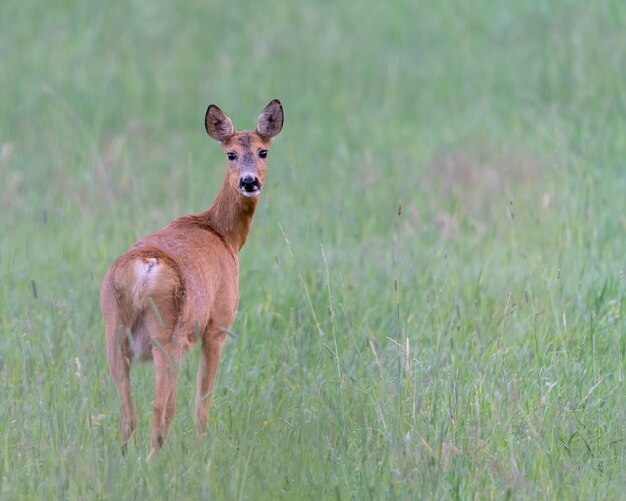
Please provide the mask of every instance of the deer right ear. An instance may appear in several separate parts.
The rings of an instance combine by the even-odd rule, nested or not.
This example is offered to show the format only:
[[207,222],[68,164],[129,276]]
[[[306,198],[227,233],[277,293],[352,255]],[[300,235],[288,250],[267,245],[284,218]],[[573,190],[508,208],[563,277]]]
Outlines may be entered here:
[[275,99],[266,106],[258,117],[257,128],[257,133],[269,139],[271,139],[277,135],[282,130],[284,118],[283,108],[279,100]]
[[215,140],[219,142],[222,142],[234,134],[234,128],[231,119],[223,113],[221,109],[215,105],[211,104],[207,109],[205,117],[205,127],[208,135]]

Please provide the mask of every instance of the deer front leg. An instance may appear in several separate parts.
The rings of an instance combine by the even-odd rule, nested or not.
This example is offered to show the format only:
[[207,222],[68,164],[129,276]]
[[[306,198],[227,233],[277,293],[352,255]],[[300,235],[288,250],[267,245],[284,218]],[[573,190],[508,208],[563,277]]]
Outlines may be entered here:
[[196,408],[195,423],[197,435],[201,436],[205,434],[207,425],[211,397],[215,379],[220,361],[222,345],[226,336],[221,333],[217,335],[209,336],[203,341],[198,374],[196,401]]

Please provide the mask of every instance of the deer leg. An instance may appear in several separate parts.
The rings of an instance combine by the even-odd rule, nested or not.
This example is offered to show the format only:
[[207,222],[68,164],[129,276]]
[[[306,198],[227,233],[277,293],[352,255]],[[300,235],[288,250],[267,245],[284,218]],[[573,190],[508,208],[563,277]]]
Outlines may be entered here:
[[156,375],[156,379],[155,396],[151,426],[151,455],[158,449],[162,447],[169,431],[170,425],[174,417],[175,407],[174,403],[175,397],[176,381],[180,362],[181,350],[174,345],[171,340],[163,341],[159,341],[153,338],[153,359]]
[[176,387],[175,385],[172,391],[167,402],[165,414],[164,435],[166,437],[168,436],[171,424],[173,422],[176,411]]
[[163,440],[169,435],[170,426],[174,419],[176,411],[176,377],[182,356],[182,347],[176,345],[176,334],[172,338],[172,354],[176,363],[174,369],[167,368],[166,371],[172,370],[173,378],[173,383],[171,386],[170,392],[165,406],[163,428]]
[[201,437],[206,431],[212,391],[220,360],[222,345],[226,335],[220,334],[208,337],[203,340],[201,357],[198,371],[198,375],[196,399],[196,411],[195,420],[196,432]]
[[111,376],[119,398],[121,414],[122,444],[122,450],[125,454],[127,443],[134,434],[137,424],[137,416],[132,402],[130,380],[130,368],[132,356],[126,329],[123,325],[116,322],[107,322],[106,329],[106,346],[107,358]]

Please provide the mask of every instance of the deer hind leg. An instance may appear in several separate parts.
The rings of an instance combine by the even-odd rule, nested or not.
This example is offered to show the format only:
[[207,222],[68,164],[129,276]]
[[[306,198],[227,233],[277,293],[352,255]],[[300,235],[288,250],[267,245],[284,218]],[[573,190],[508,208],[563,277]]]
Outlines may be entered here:
[[119,398],[121,414],[122,442],[122,451],[125,452],[127,443],[134,434],[137,426],[137,418],[131,397],[130,370],[132,355],[127,333],[127,328],[116,319],[112,319],[106,322],[106,346],[107,358],[111,376]]
[[161,449],[168,434],[170,426],[174,418],[175,408],[176,382],[180,361],[181,349],[174,346],[171,341],[154,342],[153,353],[153,358],[156,376],[155,398],[154,402],[151,429],[151,445],[153,450]]
[[151,446],[153,452],[161,448],[167,436],[175,414],[176,382],[182,354],[182,344],[178,341],[175,327],[176,315],[172,294],[165,293],[159,296],[158,293],[150,299],[150,306],[146,312],[144,323],[144,328],[150,333],[152,354],[156,378],[155,383],[155,395],[151,425]]
[[146,255],[134,261],[133,304],[142,306],[141,312],[138,316],[139,321],[135,328],[138,340],[149,340],[144,346],[150,346],[155,372],[155,394],[151,424],[151,455],[162,446],[167,436],[171,422],[174,417],[175,406],[174,404],[176,380],[183,346],[177,342],[175,329],[179,313],[180,277],[174,268],[168,265],[165,258]]
[[165,429],[165,435],[168,436],[171,423],[173,422],[176,411],[176,388],[175,386],[168,400],[166,408]]
[[203,340],[198,374],[196,400],[196,406],[195,425],[197,434],[201,436],[205,434],[207,425],[210,406],[210,402],[216,376],[220,360],[222,346],[225,339],[225,335],[221,333],[206,336]]

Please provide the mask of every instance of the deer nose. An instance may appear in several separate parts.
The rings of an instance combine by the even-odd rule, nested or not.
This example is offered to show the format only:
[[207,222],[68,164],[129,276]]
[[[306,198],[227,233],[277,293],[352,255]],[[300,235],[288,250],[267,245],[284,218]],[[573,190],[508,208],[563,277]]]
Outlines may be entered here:
[[257,177],[252,176],[248,175],[247,176],[240,178],[239,186],[242,191],[250,193],[260,190],[261,185]]

